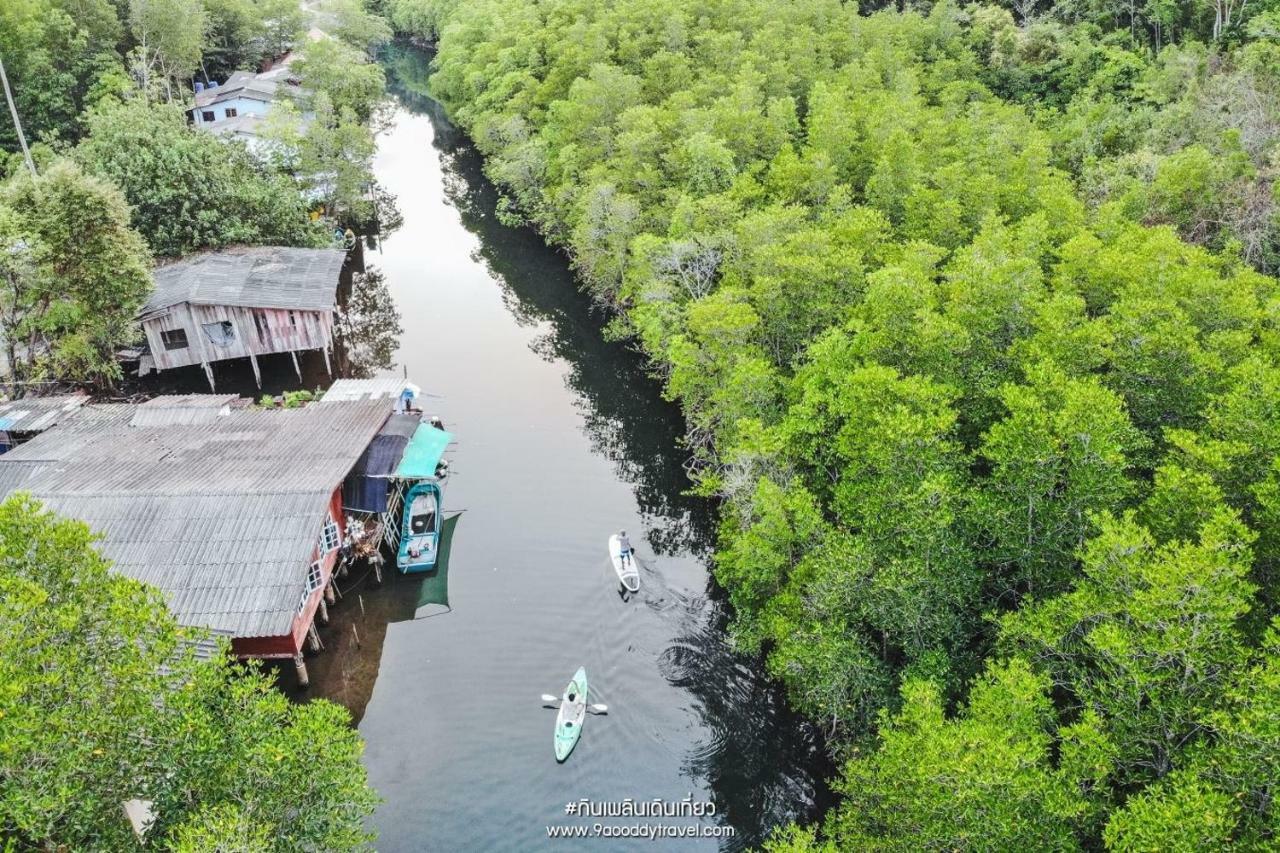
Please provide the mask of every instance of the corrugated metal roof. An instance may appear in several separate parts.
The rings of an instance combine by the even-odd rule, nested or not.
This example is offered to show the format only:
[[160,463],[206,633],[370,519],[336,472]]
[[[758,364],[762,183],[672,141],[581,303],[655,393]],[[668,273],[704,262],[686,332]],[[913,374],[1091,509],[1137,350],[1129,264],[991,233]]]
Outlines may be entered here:
[[137,427],[209,423],[221,416],[229,413],[231,406],[244,400],[237,395],[194,394],[159,396],[140,405],[130,421],[130,426]]
[[216,409],[212,400],[195,402],[188,411],[226,412],[203,423],[139,424],[138,416],[148,405],[87,405],[76,419],[0,457],[0,495],[22,488],[62,514],[83,520],[102,535],[101,549],[121,573],[160,587],[179,622],[242,637],[279,636],[288,632],[305,588],[309,561],[327,513],[329,499],[386,420],[391,405],[386,401],[357,402],[290,409]]
[[80,409],[88,399],[86,394],[43,397],[31,397],[13,401],[0,402],[0,430],[23,432],[37,432],[47,429]]
[[404,378],[393,376],[362,379],[340,379],[335,381],[321,398],[321,402],[364,400],[383,398],[398,399],[402,391],[407,387],[417,392],[421,389]]
[[339,249],[309,249],[282,247],[235,247],[195,255],[158,267],[154,271],[155,289],[141,312],[141,316],[181,303],[309,310],[333,310],[337,286],[345,254]]

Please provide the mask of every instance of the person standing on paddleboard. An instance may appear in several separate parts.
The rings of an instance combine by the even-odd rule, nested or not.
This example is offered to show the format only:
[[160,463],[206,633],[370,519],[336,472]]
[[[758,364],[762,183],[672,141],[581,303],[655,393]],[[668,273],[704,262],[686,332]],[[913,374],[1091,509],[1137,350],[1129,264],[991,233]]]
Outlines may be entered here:
[[619,551],[623,564],[627,564],[631,561],[631,557],[634,552],[625,530],[620,530],[618,534],[618,545]]

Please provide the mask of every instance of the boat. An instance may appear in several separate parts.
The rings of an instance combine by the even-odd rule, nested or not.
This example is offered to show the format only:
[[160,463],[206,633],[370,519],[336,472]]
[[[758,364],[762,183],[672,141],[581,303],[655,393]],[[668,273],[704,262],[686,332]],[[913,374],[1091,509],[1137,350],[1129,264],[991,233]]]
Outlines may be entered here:
[[440,484],[432,479],[414,484],[405,495],[402,522],[402,531],[397,554],[397,565],[403,573],[419,573],[432,571],[436,566],[439,554],[442,519],[442,496]]
[[581,732],[581,728],[587,712],[588,683],[585,669],[580,667],[565,688],[557,715],[554,739],[555,754],[558,762],[565,761],[578,742]]
[[624,589],[628,592],[634,593],[639,591],[640,580],[635,557],[631,555],[625,559],[619,546],[618,536],[616,534],[609,537],[608,548],[614,570]]

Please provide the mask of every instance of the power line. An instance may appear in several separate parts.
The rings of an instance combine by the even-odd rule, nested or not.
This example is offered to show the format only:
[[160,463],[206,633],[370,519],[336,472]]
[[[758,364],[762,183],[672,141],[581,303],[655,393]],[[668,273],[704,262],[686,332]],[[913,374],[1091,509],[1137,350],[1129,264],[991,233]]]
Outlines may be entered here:
[[3,85],[8,105],[27,167],[34,179],[37,175],[36,170],[29,150],[4,67],[2,60],[0,60],[0,81]]

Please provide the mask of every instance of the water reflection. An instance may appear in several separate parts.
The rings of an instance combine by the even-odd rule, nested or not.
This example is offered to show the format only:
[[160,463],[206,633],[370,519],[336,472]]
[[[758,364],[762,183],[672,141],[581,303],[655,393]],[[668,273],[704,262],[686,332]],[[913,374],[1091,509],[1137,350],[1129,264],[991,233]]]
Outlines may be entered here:
[[367,378],[392,367],[395,353],[399,345],[402,329],[400,313],[388,289],[384,274],[373,265],[352,274],[350,286],[340,295],[339,310],[335,318],[336,370],[339,376],[355,378]]
[[494,214],[500,195],[483,174],[481,156],[461,132],[449,122],[442,107],[426,95],[422,76],[428,68],[422,51],[400,45],[389,51],[390,89],[410,111],[430,117],[435,134],[435,145],[445,163],[445,194],[459,213],[465,228],[480,238],[474,257],[503,288],[504,302],[513,316],[526,325],[545,324],[549,329],[535,340],[534,349],[545,360],[560,360],[570,366],[566,384],[573,391],[595,450],[614,464],[619,478],[635,484],[637,499],[648,527],[648,543],[657,554],[694,551],[702,555],[709,553],[714,531],[713,509],[707,501],[686,495],[689,485],[680,451],[685,429],[679,410],[662,398],[658,384],[646,378],[642,359],[623,346],[605,341],[600,330],[607,317],[592,308],[589,298],[579,290],[563,256],[549,249],[534,231],[504,226]]

